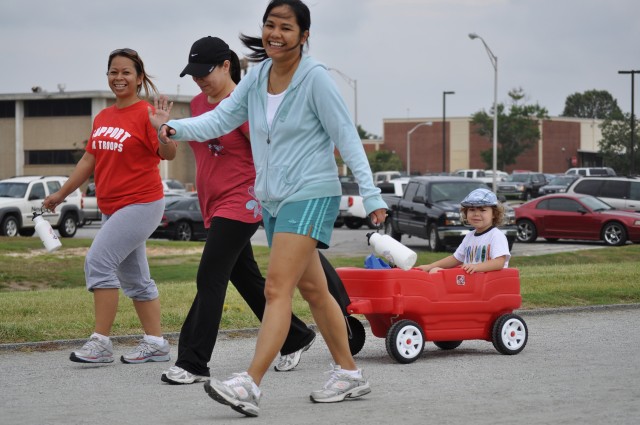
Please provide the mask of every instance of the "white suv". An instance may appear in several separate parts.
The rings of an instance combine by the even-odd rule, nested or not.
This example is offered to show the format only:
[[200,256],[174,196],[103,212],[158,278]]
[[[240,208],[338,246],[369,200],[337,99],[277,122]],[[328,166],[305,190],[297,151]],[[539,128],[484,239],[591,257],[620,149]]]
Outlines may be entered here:
[[[18,235],[31,236],[35,233],[35,227],[32,219],[34,209],[40,209],[45,198],[58,190],[68,178],[61,176],[25,176],[0,180],[0,235],[14,237]],[[81,192],[77,189],[66,198],[66,200],[52,212],[46,211],[43,216],[59,233],[61,237],[74,237],[78,227],[84,220],[84,216],[81,206]]]

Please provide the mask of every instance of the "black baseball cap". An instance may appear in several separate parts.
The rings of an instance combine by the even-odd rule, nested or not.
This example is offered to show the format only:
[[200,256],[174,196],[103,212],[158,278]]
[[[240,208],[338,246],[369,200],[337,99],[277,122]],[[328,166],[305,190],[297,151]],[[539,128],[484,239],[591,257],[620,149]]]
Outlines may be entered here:
[[182,77],[187,74],[197,77],[204,77],[210,73],[216,65],[231,57],[231,51],[228,45],[222,39],[215,37],[208,36],[200,39],[193,43],[188,58],[188,64],[179,76]]

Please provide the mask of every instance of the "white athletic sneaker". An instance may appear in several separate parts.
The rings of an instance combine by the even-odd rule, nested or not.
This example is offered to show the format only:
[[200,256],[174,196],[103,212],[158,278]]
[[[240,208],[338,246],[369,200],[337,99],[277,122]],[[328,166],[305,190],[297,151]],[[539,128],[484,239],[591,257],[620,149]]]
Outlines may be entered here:
[[315,341],[315,334],[314,338],[305,346],[299,350],[289,354],[280,356],[277,363],[274,367],[275,371],[280,371],[278,372],[286,371],[290,371],[294,369],[299,363],[301,358],[302,353],[307,351]]
[[340,371],[341,369],[339,365],[335,365],[333,370],[329,371],[331,375],[330,379],[326,382],[322,390],[313,391],[310,395],[311,402],[324,403],[339,402],[348,399],[358,398],[371,392],[368,381],[362,376],[359,378],[355,378],[348,374]]
[[212,378],[204,383],[204,389],[211,398],[222,404],[228,405],[234,410],[247,416],[254,417],[258,416],[259,410],[258,406],[261,395],[255,392],[253,386],[253,379],[246,372],[234,374],[222,382]]
[[156,362],[170,361],[170,343],[165,339],[162,345],[155,344],[147,341],[143,338],[139,343],[135,350],[121,356],[121,361],[124,363],[142,363],[151,361]]
[[92,336],[83,346],[80,350],[73,351],[70,355],[70,360],[75,362],[86,363],[110,363],[114,361],[113,354],[113,348],[110,339],[105,343],[96,336]]
[[180,367],[176,366],[171,366],[168,370],[164,371],[161,377],[161,381],[171,384],[190,384],[198,382],[203,382],[209,379],[209,377],[205,376],[196,375],[191,373]]

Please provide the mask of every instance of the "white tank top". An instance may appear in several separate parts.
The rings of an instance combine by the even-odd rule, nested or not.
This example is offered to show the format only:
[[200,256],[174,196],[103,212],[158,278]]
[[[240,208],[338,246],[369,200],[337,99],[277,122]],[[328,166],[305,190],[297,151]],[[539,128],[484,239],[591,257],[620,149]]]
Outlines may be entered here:
[[268,93],[267,112],[266,117],[269,128],[271,128],[273,120],[277,110],[283,99],[286,92],[286,90],[281,93],[275,95]]

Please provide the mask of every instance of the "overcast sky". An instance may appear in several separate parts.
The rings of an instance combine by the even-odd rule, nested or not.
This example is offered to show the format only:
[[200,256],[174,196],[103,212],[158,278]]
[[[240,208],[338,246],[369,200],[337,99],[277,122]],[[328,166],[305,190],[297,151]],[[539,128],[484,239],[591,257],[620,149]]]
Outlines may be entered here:
[[[498,58],[498,102],[506,102],[509,89],[522,86],[530,101],[547,108],[551,116],[561,115],[567,95],[592,89],[605,90],[612,94],[624,112],[631,112],[631,76],[618,74],[619,70],[640,70],[640,0],[307,0],[312,19],[309,54],[357,82],[357,119],[367,132],[382,136],[383,118],[443,117],[442,91],[455,91],[455,95],[447,95],[446,116],[467,116],[482,109],[489,110],[493,101],[493,68],[481,40],[467,38],[470,31],[479,34]],[[58,91],[57,84],[65,84],[66,91],[108,90],[105,74],[108,54],[115,48],[130,47],[139,52],[160,90],[167,94],[195,95],[199,90],[190,77],[180,78],[192,42],[208,34],[222,38],[241,56],[246,51],[238,40],[239,33],[258,35],[267,0],[118,0],[98,1],[76,0],[3,0],[0,16],[0,52],[1,64],[0,93],[26,93],[37,85],[50,92]],[[354,108],[354,90],[337,72],[332,72],[352,113]],[[636,77],[636,116],[640,108],[639,96],[640,75]]]

